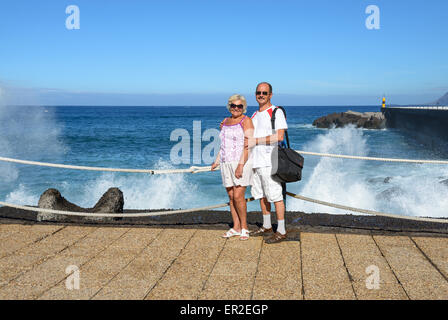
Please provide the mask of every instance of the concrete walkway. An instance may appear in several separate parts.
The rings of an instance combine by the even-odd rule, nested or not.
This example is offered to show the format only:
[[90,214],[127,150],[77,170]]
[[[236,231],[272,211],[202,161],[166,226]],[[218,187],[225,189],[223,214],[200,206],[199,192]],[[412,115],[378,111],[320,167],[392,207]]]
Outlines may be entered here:
[[[283,299],[448,299],[448,238],[440,237],[393,236],[385,235],[306,232],[297,231],[290,233],[289,241],[271,245],[264,244],[262,238],[251,238],[247,241],[241,241],[237,238],[226,239],[219,237],[226,230],[222,227],[177,228],[173,227],[109,227],[44,224],[0,224],[0,299]],[[79,289],[73,288],[76,267],[79,271]]]

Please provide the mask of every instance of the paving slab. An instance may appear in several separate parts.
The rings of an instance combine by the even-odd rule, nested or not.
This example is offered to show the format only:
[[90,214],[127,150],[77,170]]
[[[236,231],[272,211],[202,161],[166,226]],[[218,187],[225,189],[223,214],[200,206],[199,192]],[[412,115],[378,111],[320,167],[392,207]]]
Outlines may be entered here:
[[247,300],[251,299],[253,287],[253,277],[236,275],[211,275],[206,284],[204,290],[200,293],[199,299],[204,300]]
[[252,237],[245,241],[241,241],[238,237],[234,237],[227,240],[219,256],[217,261],[212,270],[203,290],[199,295],[199,299],[246,299],[251,299],[254,283],[254,278],[256,274],[262,243],[262,238],[256,237]]
[[221,238],[222,230],[198,230],[176,260],[150,293],[146,299],[197,299],[199,296],[213,268],[222,249],[226,242],[226,239]]
[[[148,236],[149,245],[130,263],[124,268],[105,286],[92,298],[95,299],[119,299],[124,292],[132,290],[131,296],[140,299],[148,298],[148,295],[165,273],[179,255],[182,250],[190,241],[196,230],[192,229],[153,229],[153,234],[151,240]],[[139,284],[136,286],[130,286],[130,284]]]
[[[159,226],[155,227],[47,225],[0,224],[0,280],[0,299],[216,299],[220,300],[279,299],[295,300],[306,299],[448,299],[448,238],[424,236],[373,235],[368,233],[298,232],[287,241],[270,245],[264,243],[262,237],[252,237],[247,241],[240,241],[238,237],[224,240],[221,236],[228,226],[199,227]],[[71,273],[65,270],[70,266],[76,266],[80,273],[80,289],[70,290],[65,283],[71,279]],[[373,273],[367,267],[377,267],[379,280],[373,288],[370,280]]]
[[127,231],[119,238],[112,243],[104,250],[99,253],[80,268],[80,288],[75,290],[67,290],[65,282],[60,283],[46,292],[40,299],[50,299],[57,296],[60,299],[90,299],[106,285],[124,268],[141,253],[141,252],[154,238],[150,236],[157,231],[149,229],[133,228]]
[[[74,265],[79,268],[85,263],[110,244],[130,229],[118,228],[99,228],[77,243],[63,251],[58,255],[47,260],[0,288],[0,299],[4,299],[14,297],[17,299],[36,299],[48,290],[62,281],[68,276],[65,272],[68,266]],[[100,237],[106,241],[90,243],[90,251],[80,255],[72,255],[73,250],[77,251],[77,247],[82,246],[92,238],[97,238]],[[22,286],[30,287],[30,290],[21,290]]]
[[300,257],[300,241],[287,241],[276,244],[263,244],[260,255],[254,286],[252,297],[254,299],[261,299],[274,300],[278,299],[285,300],[298,300],[303,299],[302,288],[301,262]]
[[395,285],[399,283],[397,279],[391,270],[386,259],[384,258],[371,235],[341,234],[337,234],[336,237],[340,246],[345,263],[353,282],[367,283],[365,282],[372,274],[371,268],[373,267],[377,270],[380,284],[391,284]]
[[407,300],[409,299],[404,291],[402,286],[400,284],[380,283],[378,288],[368,288],[365,283],[360,282],[356,282],[353,284],[358,299],[361,300]]
[[62,229],[58,232],[47,237],[40,241],[31,244],[16,251],[14,255],[5,256],[0,261],[0,288],[24,272],[31,270],[36,265],[55,255],[94,230],[96,228],[71,227],[67,227]]
[[374,236],[374,238],[388,262],[410,299],[448,299],[448,283],[440,273],[431,264],[415,245],[409,237],[403,236]]
[[11,237],[15,237],[16,233],[17,235],[18,233],[20,238],[20,234],[25,234],[31,227],[32,229],[32,225],[12,224],[0,224],[0,240],[4,240]]
[[428,257],[437,267],[443,274],[448,279],[448,238],[439,238],[417,237],[411,237],[416,242],[418,246]]
[[64,228],[63,226],[39,225],[32,225],[31,227],[25,226],[23,230],[19,230],[13,233],[13,236],[8,237],[0,242],[0,258],[4,257],[31,244],[40,240]]
[[334,234],[301,233],[302,271],[303,276],[304,296],[305,300],[324,299],[354,299],[356,298],[339,249],[336,238]]

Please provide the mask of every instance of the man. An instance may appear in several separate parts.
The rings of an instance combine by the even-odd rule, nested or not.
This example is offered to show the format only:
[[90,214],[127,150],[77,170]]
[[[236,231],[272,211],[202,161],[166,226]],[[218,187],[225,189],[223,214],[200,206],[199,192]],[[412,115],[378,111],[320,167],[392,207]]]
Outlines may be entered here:
[[[272,151],[279,142],[283,141],[287,123],[283,112],[279,109],[275,115],[275,133],[273,133],[271,122],[272,113],[276,106],[272,105],[271,100],[273,94],[271,85],[266,82],[261,82],[256,89],[256,99],[259,104],[259,110],[254,113],[252,117],[254,128],[253,138],[248,138],[248,147],[251,148],[253,167],[253,183],[251,189],[252,196],[256,199],[260,199],[260,205],[263,216],[263,226],[257,230],[252,232],[250,236],[272,236],[265,241],[269,244],[286,240],[285,219],[284,221],[285,207],[281,183],[273,180],[271,174],[272,166],[271,157]],[[271,221],[271,202],[274,202],[278,223],[277,233],[273,233]]]

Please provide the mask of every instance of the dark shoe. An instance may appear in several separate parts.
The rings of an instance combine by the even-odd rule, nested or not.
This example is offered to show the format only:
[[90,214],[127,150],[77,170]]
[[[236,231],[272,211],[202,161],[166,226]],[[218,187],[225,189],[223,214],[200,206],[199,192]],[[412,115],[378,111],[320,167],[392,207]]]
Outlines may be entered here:
[[273,235],[273,236],[266,240],[265,243],[270,244],[277,243],[282,241],[286,239],[287,238],[287,234],[282,235],[281,233],[277,232]]
[[251,232],[250,235],[252,237],[262,236],[269,235],[273,233],[273,229],[271,228],[267,229],[262,226],[258,230],[254,231]]

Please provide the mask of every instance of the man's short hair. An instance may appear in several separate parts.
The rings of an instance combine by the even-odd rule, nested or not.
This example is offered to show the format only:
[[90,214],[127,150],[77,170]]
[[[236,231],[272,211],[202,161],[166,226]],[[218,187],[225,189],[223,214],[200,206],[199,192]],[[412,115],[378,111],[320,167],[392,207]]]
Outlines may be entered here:
[[272,93],[272,85],[270,83],[266,82],[263,82],[259,83],[256,87],[257,89],[259,85],[263,84],[267,84],[269,87],[270,93]]

